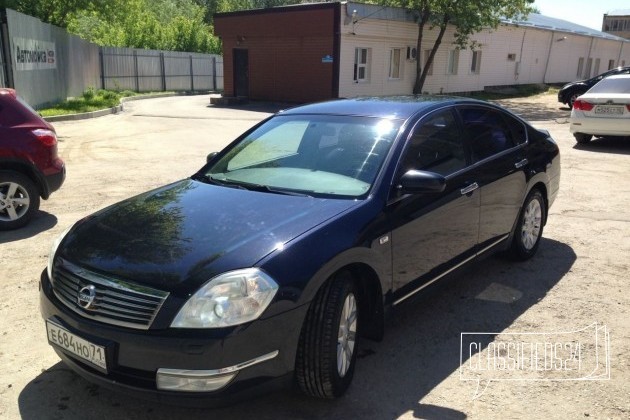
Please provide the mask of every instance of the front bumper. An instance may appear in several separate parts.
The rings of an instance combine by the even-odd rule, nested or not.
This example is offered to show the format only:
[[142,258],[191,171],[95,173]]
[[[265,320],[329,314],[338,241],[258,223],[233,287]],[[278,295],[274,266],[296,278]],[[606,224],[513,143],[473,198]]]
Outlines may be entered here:
[[[105,324],[84,318],[73,312],[56,299],[45,270],[41,275],[40,309],[44,319],[51,319],[72,333],[103,346],[107,349],[107,374],[94,368],[60,347],[53,346],[63,361],[76,372],[85,378],[104,387],[143,398],[162,401],[180,405],[209,406],[228,404],[268,390],[287,386],[292,382],[295,358],[301,327],[309,305],[302,306],[276,316],[231,329],[211,330],[138,330]],[[156,378],[159,369],[169,372],[203,371],[211,376],[215,373],[219,376],[228,372],[236,374],[223,388],[209,392],[171,391],[158,389]]]

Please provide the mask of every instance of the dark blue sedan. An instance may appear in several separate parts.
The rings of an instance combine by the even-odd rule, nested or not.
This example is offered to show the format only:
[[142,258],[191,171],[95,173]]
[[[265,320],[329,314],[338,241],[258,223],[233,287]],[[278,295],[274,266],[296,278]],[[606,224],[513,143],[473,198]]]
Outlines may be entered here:
[[126,392],[180,403],[209,404],[231,401],[258,389],[297,383],[306,394],[327,398],[340,397],[349,386],[355,369],[358,337],[382,339],[385,309],[402,303],[456,269],[488,254],[504,251],[519,261],[532,257],[538,249],[550,206],[558,194],[560,171],[559,149],[547,131],[537,130],[501,107],[475,100],[441,97],[397,97],[342,100],[297,107],[277,114],[250,129],[222,151],[208,156],[208,163],[192,177],[113,205],[80,221],[57,240],[51,252],[49,266],[41,275],[41,307],[50,343],[66,364],[90,381]]

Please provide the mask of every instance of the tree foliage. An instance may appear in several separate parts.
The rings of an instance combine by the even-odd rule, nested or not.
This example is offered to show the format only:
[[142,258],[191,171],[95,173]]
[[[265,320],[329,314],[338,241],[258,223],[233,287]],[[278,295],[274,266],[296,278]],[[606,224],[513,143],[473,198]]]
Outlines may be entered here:
[[206,8],[193,0],[3,0],[7,7],[38,18],[45,22],[66,28],[69,32],[100,45],[109,46],[211,53],[220,53],[220,42],[213,34],[213,28],[205,22]]
[[422,51],[422,43],[425,36],[425,29],[438,29],[438,34],[424,67],[421,60],[417,60],[416,77],[413,90],[414,94],[421,93],[428,71],[441,44],[447,28],[450,24],[455,28],[454,43],[458,48],[474,48],[477,44],[470,38],[473,34],[489,28],[497,28],[502,19],[510,19],[531,13],[533,0],[381,0],[377,2],[386,6],[394,6],[406,8],[414,12],[418,26],[417,51]]

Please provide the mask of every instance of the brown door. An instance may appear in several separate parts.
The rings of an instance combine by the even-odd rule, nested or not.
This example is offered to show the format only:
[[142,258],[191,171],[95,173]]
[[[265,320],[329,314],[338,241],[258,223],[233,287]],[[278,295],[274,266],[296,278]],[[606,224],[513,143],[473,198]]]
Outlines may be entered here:
[[249,97],[249,80],[248,57],[248,50],[244,49],[233,49],[234,73],[234,95],[237,97]]

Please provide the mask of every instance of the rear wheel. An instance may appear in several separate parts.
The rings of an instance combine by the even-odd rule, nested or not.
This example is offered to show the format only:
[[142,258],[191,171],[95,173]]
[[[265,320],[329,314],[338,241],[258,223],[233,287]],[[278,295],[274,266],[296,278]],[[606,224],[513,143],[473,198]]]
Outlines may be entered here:
[[593,136],[589,134],[578,133],[574,133],[574,137],[575,137],[577,143],[581,144],[585,144],[589,143]]
[[546,209],[545,200],[540,191],[535,188],[527,197],[520,213],[509,254],[513,259],[520,260],[526,260],[532,257],[536,252],[539,246],[543,231]]
[[308,311],[301,333],[296,362],[296,376],[298,384],[303,392],[314,397],[325,398],[335,398],[340,396],[346,391],[352,380],[357,354],[357,330],[359,318],[359,307],[355,283],[348,272],[341,272],[329,280],[318,292]]
[[20,173],[11,171],[0,171],[0,230],[7,230],[19,228],[27,224],[39,207],[40,200],[37,188],[33,182],[26,176]]

